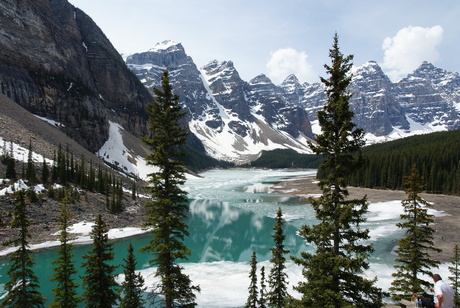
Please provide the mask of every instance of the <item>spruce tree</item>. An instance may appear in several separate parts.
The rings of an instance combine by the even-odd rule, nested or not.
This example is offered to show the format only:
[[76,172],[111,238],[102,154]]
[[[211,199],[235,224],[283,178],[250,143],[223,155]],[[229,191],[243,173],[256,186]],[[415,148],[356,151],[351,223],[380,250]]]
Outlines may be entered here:
[[246,308],[257,308],[258,301],[258,297],[259,291],[258,293],[257,278],[257,256],[255,251],[253,251],[250,264],[250,272],[249,276],[250,280],[250,284],[248,288],[249,293],[245,307]]
[[402,222],[396,223],[398,227],[405,230],[406,236],[398,241],[398,247],[395,251],[397,255],[394,266],[397,271],[391,275],[395,278],[389,291],[394,292],[393,298],[397,300],[415,293],[422,292],[424,288],[429,288],[432,282],[423,280],[421,276],[426,275],[432,278],[432,273],[430,269],[439,265],[439,261],[432,259],[429,252],[440,252],[441,250],[434,247],[433,240],[434,229],[430,226],[433,222],[432,215],[428,214],[426,208],[430,204],[420,197],[420,193],[425,189],[425,184],[416,167],[413,165],[409,175],[404,177],[404,187],[408,197],[401,202],[404,209],[404,213],[400,215]]
[[53,164],[51,174],[51,182],[54,183],[58,181],[59,170],[59,166],[58,163],[56,150],[54,150],[53,153]]
[[452,276],[448,277],[452,284],[454,291],[454,303],[458,306],[456,307],[460,307],[460,298],[459,294],[460,284],[460,259],[459,246],[460,245],[456,244],[453,249],[452,266],[449,266],[448,268]]
[[361,199],[348,199],[348,175],[361,166],[363,162],[361,149],[365,142],[363,138],[364,134],[352,121],[354,113],[350,110],[349,101],[351,95],[347,89],[351,81],[352,55],[345,56],[340,52],[336,33],[329,54],[333,64],[325,66],[329,79],[321,78],[326,88],[327,102],[322,111],[318,111],[318,120],[323,132],[315,137],[316,144],[308,143],[314,152],[324,158],[320,168],[325,176],[318,182],[323,194],[318,199],[311,198],[310,202],[316,213],[318,224],[313,226],[302,226],[300,234],[305,240],[316,247],[316,252],[302,252],[300,257],[293,258],[295,263],[304,267],[303,274],[307,281],[299,283],[295,288],[302,294],[301,305],[311,307],[343,307],[351,305],[358,307],[381,307],[381,291],[374,286],[375,280],[368,280],[361,275],[369,266],[367,259],[373,250],[372,245],[364,242],[369,239],[369,230],[360,228],[368,208],[368,203],[365,197]]
[[25,174],[25,178],[27,179],[29,186],[37,184],[36,183],[36,177],[35,166],[33,160],[32,153],[32,144],[31,139],[29,143],[28,155],[27,166]]
[[106,183],[105,185],[104,175],[101,167],[99,164],[98,168],[97,177],[97,191],[102,194],[105,194],[105,189]]
[[290,297],[287,291],[288,281],[287,282],[288,277],[285,271],[286,267],[285,264],[286,260],[285,255],[291,252],[285,248],[284,243],[285,237],[283,229],[285,222],[282,217],[282,211],[279,207],[275,220],[275,224],[273,228],[274,232],[273,236],[275,246],[271,248],[272,254],[270,261],[272,265],[268,279],[269,287],[269,292],[267,296],[268,305],[271,307],[283,308],[286,304],[286,299]]
[[80,186],[82,187],[86,187],[87,185],[86,165],[86,157],[82,154],[81,153],[80,164],[80,171],[79,169],[80,176],[78,180]]
[[148,251],[155,257],[149,262],[157,267],[156,276],[161,277],[160,292],[164,299],[164,307],[170,308],[174,305],[181,305],[191,307],[196,305],[194,291],[198,291],[199,287],[191,285],[191,278],[183,273],[183,268],[177,264],[178,260],[186,260],[190,254],[190,249],[185,246],[184,240],[189,234],[186,222],[189,206],[186,194],[179,186],[185,182],[185,170],[183,162],[179,158],[185,155],[181,149],[187,142],[187,132],[180,124],[180,120],[186,113],[179,104],[179,97],[172,93],[172,88],[169,82],[168,70],[164,70],[161,80],[162,89],[154,88],[154,100],[146,106],[149,117],[149,130],[152,137],[145,137],[144,142],[151,147],[152,153],[146,157],[148,164],[158,167],[158,171],[149,174],[149,181],[151,185],[147,186],[151,195],[151,200],[146,204],[147,210],[147,218],[146,225],[151,226],[153,237],[147,245],[143,247],[143,251]]
[[62,149],[62,147],[63,146],[59,145],[57,157],[58,161],[58,176],[59,182],[63,185],[67,185],[67,171],[66,156]]
[[145,302],[142,295],[145,290],[144,284],[144,280],[141,274],[136,274],[135,271],[137,263],[134,255],[133,250],[132,244],[130,244],[128,248],[128,255],[126,259],[124,259],[125,263],[124,268],[124,272],[125,278],[122,284],[122,296],[119,307],[122,308],[133,308],[144,307]]
[[46,162],[45,158],[43,158],[43,160],[41,176],[42,183],[46,186],[47,186],[49,179],[50,173],[49,168]]
[[132,190],[131,194],[132,200],[136,200],[137,192],[137,187],[136,182],[134,179],[132,182]]
[[114,271],[117,267],[110,264],[114,258],[113,243],[109,242],[106,225],[100,213],[96,219],[95,223],[90,234],[93,241],[93,246],[92,250],[87,252],[83,257],[84,261],[81,266],[85,269],[85,275],[82,277],[84,292],[82,297],[87,308],[109,308],[116,304],[118,297],[118,285],[115,280]]
[[266,267],[262,266],[260,274],[260,291],[259,304],[259,308],[265,308],[267,307],[266,302],[267,302],[266,297],[267,292],[266,292],[265,273],[265,268]]
[[19,237],[2,244],[7,245],[12,245],[20,247],[9,255],[10,267],[7,272],[11,280],[5,283],[4,288],[8,293],[0,304],[0,307],[29,308],[36,307],[44,307],[45,298],[43,298],[39,289],[39,281],[32,268],[35,263],[32,257],[32,252],[29,248],[28,240],[31,236],[28,230],[30,223],[26,215],[26,204],[24,191],[19,191],[15,193],[15,201],[13,211],[13,219],[10,227],[19,229]]
[[13,144],[11,141],[10,145],[10,149],[9,153],[6,149],[6,144],[5,147],[5,151],[3,161],[5,165],[6,163],[6,170],[5,177],[8,179],[12,180],[16,180],[16,163],[14,157]]
[[7,157],[6,159],[5,157],[6,163],[6,170],[5,177],[11,180],[16,180],[16,163],[14,158],[12,157]]
[[72,252],[73,244],[69,242],[69,235],[67,231],[69,218],[67,207],[67,196],[61,202],[60,233],[60,245],[57,251],[59,257],[51,263],[55,266],[53,269],[54,274],[52,276],[51,281],[56,282],[56,286],[52,290],[54,297],[50,307],[71,308],[79,307],[79,299],[76,291],[78,284],[73,278],[76,274],[76,271],[73,259],[74,256]]

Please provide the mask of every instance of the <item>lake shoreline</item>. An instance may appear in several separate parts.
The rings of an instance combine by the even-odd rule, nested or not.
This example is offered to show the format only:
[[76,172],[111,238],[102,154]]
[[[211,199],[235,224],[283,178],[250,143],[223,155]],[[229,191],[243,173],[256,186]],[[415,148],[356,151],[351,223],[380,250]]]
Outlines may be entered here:
[[[446,212],[445,216],[434,217],[434,227],[436,231],[434,241],[435,246],[442,249],[442,253],[433,255],[433,258],[442,262],[450,262],[453,254],[453,248],[456,243],[459,244],[458,235],[460,231],[460,197],[444,195],[424,194],[420,195],[434,206],[431,207],[436,210]],[[125,213],[114,215],[107,213],[103,213],[103,218],[107,225],[107,229],[137,228],[141,229],[145,220],[144,208],[143,204],[149,199],[139,199],[135,202],[131,201]],[[285,194],[289,194],[304,198],[321,194],[315,175],[308,175],[304,176],[297,176],[280,181],[272,186],[273,192]],[[363,188],[359,187],[348,187],[350,198],[362,198],[365,194],[370,203],[384,202],[405,199],[407,196],[404,191],[384,190]],[[59,239],[56,233],[60,225],[51,223],[36,222],[32,221],[29,232],[33,235],[29,242],[30,246],[44,248],[44,243]],[[89,209],[82,211],[73,211],[73,223],[91,222],[95,215],[89,213]],[[14,230],[8,227],[0,230],[0,237],[5,240],[13,236]],[[9,251],[11,247],[0,246],[0,256],[5,255],[5,251]],[[58,206],[56,202],[54,212],[59,213]]]
[[[447,215],[434,217],[434,228],[436,231],[434,237],[434,246],[443,250],[440,254],[436,253],[431,256],[441,262],[451,262],[453,255],[453,249],[456,243],[460,245],[460,240],[458,236],[460,232],[460,197],[456,196],[442,195],[422,193],[420,196],[430,203],[435,210],[444,212]],[[305,198],[321,194],[315,175],[307,175],[285,180],[273,186],[274,192],[294,195]],[[370,203],[385,202],[397,200],[403,200],[407,198],[407,194],[403,191],[391,190],[373,189],[358,187],[348,187],[350,199],[361,198],[365,195]]]

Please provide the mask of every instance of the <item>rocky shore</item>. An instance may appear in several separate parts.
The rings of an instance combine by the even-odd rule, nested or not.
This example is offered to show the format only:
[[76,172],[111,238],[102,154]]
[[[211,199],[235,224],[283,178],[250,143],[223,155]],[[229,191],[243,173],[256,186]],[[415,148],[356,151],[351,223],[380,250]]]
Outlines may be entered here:
[[[114,214],[109,213],[106,206],[106,197],[100,194],[85,192],[80,197],[80,201],[68,204],[68,208],[70,220],[69,225],[81,222],[94,222],[100,212],[104,221],[109,229],[133,227],[142,227],[145,220],[145,211],[144,204],[147,199],[141,199],[133,200],[126,195],[124,199],[125,209],[122,213]],[[59,239],[56,234],[59,230],[59,219],[61,211],[61,204],[53,199],[45,198],[36,203],[28,205],[27,214],[30,221],[29,232],[31,236],[28,243],[32,245]],[[4,242],[17,237],[18,231],[9,227],[11,219],[6,213],[12,212],[13,204],[13,195],[0,196],[0,212],[3,216],[3,224],[0,224],[0,251],[10,248],[1,244]]]

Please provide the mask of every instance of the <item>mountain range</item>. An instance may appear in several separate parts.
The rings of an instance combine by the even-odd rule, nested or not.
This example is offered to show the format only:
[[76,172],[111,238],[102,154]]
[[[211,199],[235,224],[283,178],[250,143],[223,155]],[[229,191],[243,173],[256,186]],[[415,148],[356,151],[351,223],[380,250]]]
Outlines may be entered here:
[[[159,73],[166,68],[170,71],[174,85],[184,104],[194,117],[189,121],[191,129],[206,147],[208,153],[217,158],[232,159],[245,157],[245,153],[256,154],[262,149],[267,150],[275,147],[292,148],[300,152],[310,152],[305,146],[305,139],[314,138],[314,134],[320,132],[317,121],[317,111],[323,108],[326,101],[325,89],[322,83],[300,83],[296,75],[290,75],[278,86],[272,83],[270,79],[264,75],[260,75],[247,82],[240,78],[237,70],[231,61],[212,61],[198,70],[190,57],[186,55],[183,45],[167,41],[146,52],[125,56],[125,60],[128,66],[149,89],[159,86]],[[350,105],[355,114],[354,119],[357,126],[364,129],[368,143],[381,142],[416,134],[458,129],[460,124],[459,112],[460,108],[460,75],[455,72],[444,71],[425,61],[413,73],[396,83],[391,82],[376,62],[370,61],[354,69],[352,83],[349,89],[353,94]],[[293,142],[289,143],[281,143],[279,137]],[[228,149],[229,141],[233,146]],[[269,131],[261,128],[270,127]]]
[[[160,76],[164,69],[168,69],[174,92],[180,96],[181,103],[188,112],[182,125],[191,131],[190,146],[214,158],[239,163],[255,160],[263,150],[286,148],[302,153],[311,153],[306,143],[320,131],[315,114],[325,103],[324,86],[320,83],[300,83],[296,76],[290,75],[279,85],[273,84],[269,78],[262,74],[248,81],[242,80],[232,61],[212,61],[199,69],[180,43],[164,42],[145,52],[121,56],[96,24],[85,13],[64,0],[5,0],[0,3],[0,91],[3,98],[14,102],[41,119],[46,128],[60,131],[92,153],[97,153],[106,160],[112,159],[103,155],[113,132],[121,132],[124,149],[122,154],[132,161],[145,152],[140,138],[148,133],[145,106],[152,98],[151,89],[160,85]],[[460,79],[459,73],[446,71],[425,62],[411,74],[397,83],[391,82],[375,61],[371,61],[355,69],[350,91],[354,93],[351,104],[357,126],[364,129],[369,142],[381,142],[413,134],[459,129]],[[0,136],[5,136],[6,127],[0,130]]]

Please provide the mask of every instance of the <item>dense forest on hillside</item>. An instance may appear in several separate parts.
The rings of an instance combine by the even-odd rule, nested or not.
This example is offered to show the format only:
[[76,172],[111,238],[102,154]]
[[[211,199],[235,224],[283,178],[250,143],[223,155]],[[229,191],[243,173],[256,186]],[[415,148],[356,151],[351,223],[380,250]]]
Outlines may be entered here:
[[270,151],[263,151],[260,157],[256,160],[250,163],[250,167],[265,168],[308,168],[317,169],[322,161],[322,157],[314,154],[300,154],[293,150],[289,149],[277,149]]
[[218,160],[204,154],[204,148],[202,153],[197,147],[187,145],[182,149],[188,155],[176,159],[183,161],[187,169],[193,172],[198,172],[209,169],[216,168],[227,168],[234,167],[235,163]]
[[[363,153],[366,159],[364,166],[358,171],[350,175],[350,185],[372,188],[403,190],[403,177],[409,174],[414,163],[427,184],[426,190],[431,193],[460,194],[460,130],[455,131],[440,132],[424,135],[413,136],[385,143],[368,146],[363,148]],[[259,159],[251,163],[250,167],[267,168],[318,168],[322,160],[321,156],[313,155],[298,154],[293,150],[275,150],[271,151],[264,151]],[[322,178],[322,171],[318,170],[318,177]]]
[[403,177],[409,175],[412,164],[416,166],[427,185],[426,190],[431,193],[460,194],[460,130],[455,131],[443,132],[414,136],[397,140],[391,142],[369,146],[362,149],[366,159],[365,166],[350,176],[350,185],[372,188],[393,189],[399,190],[403,188]]

